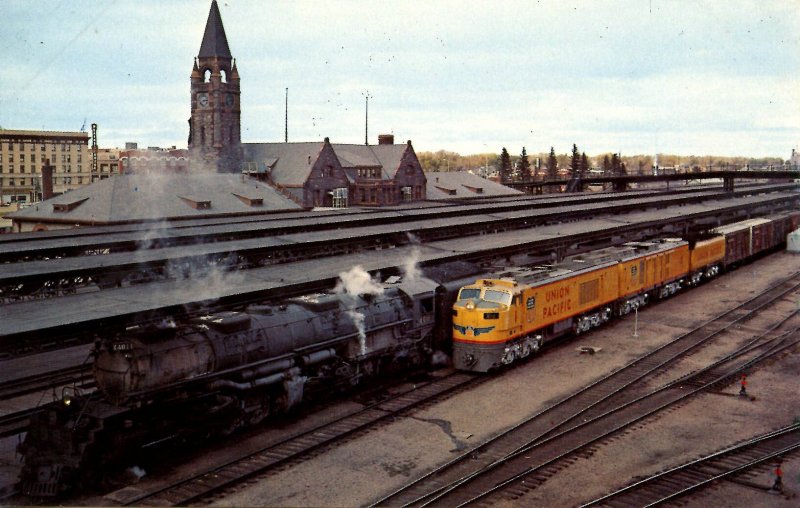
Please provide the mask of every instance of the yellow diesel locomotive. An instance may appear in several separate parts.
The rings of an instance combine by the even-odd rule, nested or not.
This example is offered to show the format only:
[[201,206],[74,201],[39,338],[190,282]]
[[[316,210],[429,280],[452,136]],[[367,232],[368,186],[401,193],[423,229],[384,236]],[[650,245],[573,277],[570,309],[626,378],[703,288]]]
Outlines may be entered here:
[[725,250],[725,238],[717,237],[699,242],[690,250],[687,242],[679,239],[665,239],[643,242],[632,242],[565,258],[561,263],[542,267],[509,269],[461,288],[453,308],[453,361],[456,369],[486,372],[528,356],[537,351],[546,342],[567,333],[579,334],[608,321],[613,315],[622,316],[644,305],[652,298],[666,298],[685,286],[696,284],[719,273]]

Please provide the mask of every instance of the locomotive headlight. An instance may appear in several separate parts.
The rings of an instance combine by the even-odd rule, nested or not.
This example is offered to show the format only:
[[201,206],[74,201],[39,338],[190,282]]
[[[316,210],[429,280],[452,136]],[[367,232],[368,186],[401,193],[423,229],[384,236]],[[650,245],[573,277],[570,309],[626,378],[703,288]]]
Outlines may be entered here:
[[475,308],[475,302],[471,300],[468,300],[465,305],[466,309],[470,310],[474,310]]
[[63,404],[66,406],[70,406],[72,402],[72,400],[70,396],[66,395],[63,399]]

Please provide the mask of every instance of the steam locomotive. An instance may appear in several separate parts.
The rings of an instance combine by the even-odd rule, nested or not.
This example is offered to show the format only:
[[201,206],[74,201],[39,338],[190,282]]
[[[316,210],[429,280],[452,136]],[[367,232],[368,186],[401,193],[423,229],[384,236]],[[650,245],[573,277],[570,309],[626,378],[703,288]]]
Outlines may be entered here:
[[367,295],[343,291],[292,298],[275,305],[251,305],[240,312],[217,312],[186,321],[134,326],[117,335],[99,340],[93,349],[96,392],[88,395],[73,389],[32,417],[26,438],[17,449],[25,457],[20,479],[21,492],[30,496],[57,496],[80,486],[97,484],[103,473],[135,464],[145,452],[173,441],[228,434],[240,427],[254,425],[272,414],[287,412],[304,400],[354,387],[365,379],[406,371],[430,362],[436,350],[447,347],[450,337],[437,323],[449,322],[450,308],[457,290],[473,276],[476,267],[456,262],[447,268],[429,271],[436,281],[424,276],[404,280],[394,276]]
[[286,412],[303,401],[358,385],[362,380],[429,364],[437,351],[452,351],[456,368],[486,372],[532,354],[547,340],[569,332],[580,333],[646,303],[650,297],[664,297],[778,245],[800,222],[800,211],[795,213],[728,226],[704,243],[662,240],[584,253],[547,267],[506,269],[501,273],[464,262],[428,269],[420,277],[391,278],[369,294],[345,291],[291,298],[277,304],[252,305],[240,311],[216,312],[182,322],[139,325],[98,341],[94,348],[94,369],[97,391],[87,395],[74,389],[33,416],[19,451],[24,457],[19,490],[30,496],[57,496],[79,485],[94,485],[102,473],[137,463],[141,454],[170,441],[228,434],[240,427],[256,424],[272,414]]

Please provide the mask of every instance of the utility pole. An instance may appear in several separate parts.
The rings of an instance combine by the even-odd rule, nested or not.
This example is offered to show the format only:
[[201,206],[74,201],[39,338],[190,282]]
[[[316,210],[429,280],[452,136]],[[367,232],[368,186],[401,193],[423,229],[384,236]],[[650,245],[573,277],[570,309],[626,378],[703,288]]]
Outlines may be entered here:
[[285,90],[285,143],[288,143],[288,86]]
[[368,105],[369,99],[370,97],[368,89],[365,94],[365,128],[365,145],[368,145]]

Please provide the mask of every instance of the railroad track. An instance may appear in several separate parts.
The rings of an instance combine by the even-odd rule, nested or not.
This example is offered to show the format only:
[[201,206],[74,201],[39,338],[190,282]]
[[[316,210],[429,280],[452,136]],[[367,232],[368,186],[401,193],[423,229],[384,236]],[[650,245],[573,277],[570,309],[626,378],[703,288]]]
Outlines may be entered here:
[[513,501],[546,481],[578,458],[591,455],[592,447],[611,437],[627,430],[644,419],[681,404],[698,393],[735,381],[740,373],[758,363],[800,345],[800,335],[795,331],[792,336],[773,339],[767,351],[744,361],[736,362],[739,354],[753,353],[752,350],[740,352],[701,372],[704,376],[712,373],[713,381],[694,389],[683,385],[694,382],[693,376],[680,379],[606,413],[546,439],[522,447],[441,491],[428,499],[422,501],[418,506],[445,506],[488,505],[500,500]]
[[[652,476],[582,505],[582,507],[604,506],[621,508],[628,507],[654,506],[661,503],[672,501],[703,488],[718,480],[727,479],[738,481],[737,476],[753,468],[780,461],[782,457],[800,450],[800,422],[754,438],[709,455]],[[771,490],[771,485],[748,484],[746,485],[766,491]]]
[[[522,449],[528,458],[540,443],[555,442],[560,451],[550,449],[550,458],[572,453],[585,445],[586,436],[570,437],[573,430],[579,429],[587,422],[604,421],[605,429],[615,427],[606,417],[638,400],[647,399],[649,404],[659,407],[654,401],[662,397],[665,401],[675,399],[670,393],[677,390],[663,389],[642,396],[644,381],[653,377],[671,364],[712,340],[724,331],[751,318],[759,311],[800,287],[800,273],[796,273],[747,301],[721,314],[697,328],[571,395],[476,448],[468,451],[413,482],[375,502],[375,505],[410,506],[426,506],[430,504],[456,505],[472,497],[455,495],[470,490],[473,496],[478,496],[475,490],[461,487],[490,475],[497,483],[503,483],[495,474],[487,475],[506,462],[518,458]],[[719,379],[719,372],[694,373],[696,379],[705,376],[702,386],[718,386],[725,378]],[[764,335],[775,335],[780,327],[795,314],[791,315],[766,331]],[[740,355],[749,347],[759,347],[757,343],[766,339],[759,336],[740,350]],[[779,334],[774,340],[784,339]],[[601,426],[594,431],[604,430]],[[526,463],[535,461],[526,459]]]
[[480,382],[487,379],[470,373],[454,372],[446,376],[421,385],[417,384],[412,389],[373,404],[341,418],[241,457],[233,461],[155,489],[139,493],[134,496],[118,501],[123,505],[173,506],[193,504],[224,489],[233,487],[252,476],[262,474],[277,466],[298,458],[322,447],[329,446],[342,439],[409,410]]

